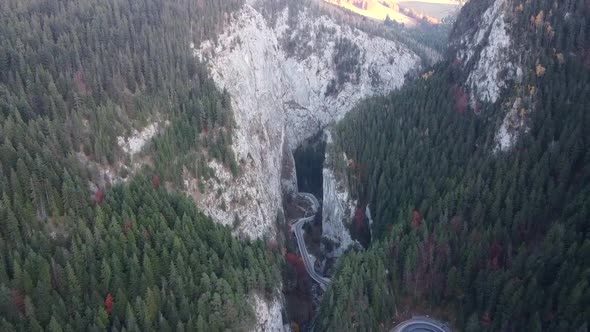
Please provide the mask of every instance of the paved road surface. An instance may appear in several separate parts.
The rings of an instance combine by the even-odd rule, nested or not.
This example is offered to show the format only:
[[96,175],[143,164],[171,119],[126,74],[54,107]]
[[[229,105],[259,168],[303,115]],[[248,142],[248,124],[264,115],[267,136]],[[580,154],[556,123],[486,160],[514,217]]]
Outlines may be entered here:
[[308,222],[313,220],[319,208],[319,203],[314,195],[307,193],[299,193],[298,195],[304,198],[310,202],[313,211],[311,216],[304,217],[297,220],[293,225],[293,230],[295,234],[300,253],[303,259],[306,270],[312,279],[318,283],[323,290],[326,290],[330,282],[330,279],[324,277],[315,271],[314,258],[308,253],[303,236],[304,232],[303,229],[303,225]]
[[403,322],[396,326],[391,332],[451,332],[449,327],[443,323],[428,317],[416,316],[411,319]]

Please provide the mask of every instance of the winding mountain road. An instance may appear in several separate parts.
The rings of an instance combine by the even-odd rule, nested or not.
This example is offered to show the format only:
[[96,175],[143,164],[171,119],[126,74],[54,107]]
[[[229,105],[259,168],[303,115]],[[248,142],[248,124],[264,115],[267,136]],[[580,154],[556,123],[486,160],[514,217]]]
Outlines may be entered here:
[[[306,216],[297,220],[293,225],[293,231],[297,240],[297,245],[307,272],[312,279],[319,284],[324,292],[330,284],[330,279],[323,276],[316,272],[314,263],[315,258],[309,254],[305,245],[303,226],[308,222],[313,221],[319,209],[320,204],[314,195],[307,193],[298,193],[298,196],[308,201],[313,212],[311,216]],[[451,329],[445,324],[429,317],[419,316],[415,316],[410,319],[401,323],[389,332],[451,332]]]
[[309,254],[306,247],[303,234],[304,234],[303,225],[308,222],[313,220],[319,208],[319,203],[317,199],[314,195],[307,193],[298,193],[299,196],[309,201],[310,205],[312,206],[313,214],[299,219],[293,224],[293,230],[295,234],[300,253],[303,259],[306,270],[312,279],[317,282],[324,291],[327,289],[331,280],[322,276],[315,271],[315,258]]
[[[319,209],[319,203],[317,199],[313,194],[307,193],[298,193],[298,196],[306,200],[310,203],[312,211],[312,215],[300,218],[291,226],[295,234],[300,253],[303,259],[306,270],[312,279],[325,291],[332,280],[324,277],[315,271],[314,257],[310,255],[305,244],[303,227],[306,223],[314,220],[315,216]],[[420,316],[415,316],[401,323],[389,332],[451,332],[451,329],[445,324],[437,320],[428,317]]]

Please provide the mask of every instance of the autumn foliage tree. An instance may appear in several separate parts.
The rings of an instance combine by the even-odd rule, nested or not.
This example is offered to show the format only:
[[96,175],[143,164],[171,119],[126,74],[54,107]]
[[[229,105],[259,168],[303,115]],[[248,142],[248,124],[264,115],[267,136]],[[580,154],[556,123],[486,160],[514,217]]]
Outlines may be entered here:
[[93,198],[94,202],[98,203],[98,204],[102,203],[105,197],[104,191],[100,189],[98,189],[95,193]]
[[156,189],[160,187],[160,178],[157,174],[153,174],[151,179],[152,185]]
[[20,291],[14,288],[11,292],[11,302],[14,307],[17,311],[17,312],[21,314],[25,314],[26,307],[25,306],[25,301],[24,297]]
[[285,258],[286,262],[292,266],[295,270],[297,273],[298,277],[305,277],[307,274],[304,263],[302,257],[293,253],[286,253]]
[[454,100],[455,107],[455,111],[461,114],[464,114],[468,109],[469,101],[469,97],[467,93],[463,87],[455,86],[452,90],[452,92]]
[[108,293],[108,294],[105,299],[105,309],[108,314],[111,315],[113,309],[114,301],[113,297],[111,293]]

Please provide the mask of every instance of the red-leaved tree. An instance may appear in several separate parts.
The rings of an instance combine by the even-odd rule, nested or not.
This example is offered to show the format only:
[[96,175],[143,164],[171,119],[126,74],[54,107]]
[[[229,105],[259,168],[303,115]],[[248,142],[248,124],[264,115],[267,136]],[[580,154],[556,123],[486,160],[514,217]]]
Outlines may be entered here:
[[99,204],[102,203],[105,197],[104,191],[100,189],[96,191],[94,195],[94,201]]
[[80,70],[79,70],[75,72],[74,80],[75,84],[80,94],[84,95],[84,96],[89,94],[89,90],[87,84],[86,85],[86,80],[84,72]]
[[414,210],[413,213],[411,224],[412,228],[414,229],[418,229],[420,226],[422,222],[422,218],[423,219],[421,214],[418,210]]
[[306,274],[305,266],[302,257],[292,253],[287,253],[285,256],[286,261],[292,266],[293,266],[298,276],[301,277],[305,276]]
[[158,175],[154,174],[151,179],[153,187],[157,189],[158,188],[160,187],[160,177]]
[[112,312],[114,301],[113,297],[111,293],[108,293],[108,294],[105,300],[105,308],[106,312],[110,315]]
[[461,87],[455,86],[453,89],[453,95],[455,103],[455,111],[461,114],[464,114],[467,110],[469,102],[468,94],[466,93],[465,89]]
[[16,308],[17,309],[19,313],[24,314],[25,312],[25,302],[24,297],[19,290],[13,289],[11,292],[12,303],[15,309]]
[[364,225],[365,217],[364,209],[359,206],[359,207],[356,208],[354,218],[354,222],[356,229],[357,232],[359,232]]

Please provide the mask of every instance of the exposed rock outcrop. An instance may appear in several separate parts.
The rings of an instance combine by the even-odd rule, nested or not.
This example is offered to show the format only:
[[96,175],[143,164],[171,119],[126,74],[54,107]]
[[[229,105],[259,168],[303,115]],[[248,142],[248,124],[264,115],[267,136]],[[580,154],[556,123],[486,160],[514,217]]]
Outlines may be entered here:
[[130,156],[132,156],[140,152],[149,141],[159,132],[160,128],[160,122],[153,122],[148,125],[140,131],[136,129],[131,136],[127,137],[119,136],[117,139],[118,144],[121,149]]
[[[330,241],[333,245],[332,250],[328,250],[327,255],[330,257],[338,257],[354,243],[348,230],[347,223],[352,219],[357,202],[351,198],[348,186],[343,180],[338,178],[328,163],[325,163],[323,170],[323,188],[322,221],[322,236]],[[346,156],[329,156],[327,149],[325,158],[326,162],[330,158],[342,158],[346,161]],[[326,131],[326,144],[332,144],[332,140],[329,131]]]
[[[398,88],[403,84],[406,74],[420,66],[420,58],[399,43],[368,35],[351,27],[338,25],[326,16],[314,16],[306,11],[289,14],[286,8],[271,25],[253,6],[245,5],[241,10],[233,14],[225,31],[216,41],[203,42],[194,54],[205,61],[217,85],[231,94],[236,126],[232,147],[240,163],[240,174],[235,177],[214,161],[208,165],[216,171],[216,178],[204,183],[204,189],[194,196],[199,207],[221,223],[235,226],[237,232],[254,239],[269,233],[272,238],[276,214],[281,207],[281,189],[295,186],[291,175],[282,176],[283,162],[291,158],[283,156],[305,139],[312,136],[332,121],[338,120],[364,97]],[[346,81],[338,78],[342,65],[336,52],[337,42],[358,49],[359,56],[353,68],[344,67]],[[186,191],[195,195],[195,183],[187,181]]]
[[297,175],[295,161],[293,154],[289,148],[289,144],[285,141],[283,144],[283,148],[282,152],[283,158],[281,174],[281,186],[283,195],[289,195],[297,192],[298,188]]
[[[478,23],[463,31],[459,31],[460,36],[456,37],[455,46],[457,50],[456,59],[468,74],[465,84],[470,92],[470,103],[473,109],[478,109],[478,102],[493,103],[499,102],[503,93],[514,83],[520,83],[523,77],[523,60],[509,32],[508,18],[513,9],[509,0],[497,0],[493,1],[485,0],[490,4],[485,10],[470,20]],[[515,120],[515,112],[511,102],[504,107],[505,117],[496,134],[496,151],[508,151],[515,143],[518,135],[522,132],[527,130],[526,122],[521,119]]]
[[271,301],[266,300],[257,294],[253,294],[251,297],[251,302],[255,312],[256,318],[256,323],[252,331],[261,332],[286,332],[291,330],[287,327],[285,327],[282,322],[282,304],[280,299],[276,298]]
[[109,186],[127,182],[130,179],[140,170],[143,165],[149,163],[149,158],[146,158],[140,154],[150,141],[167,126],[169,125],[169,121],[163,121],[159,119],[155,119],[140,130],[136,129],[128,136],[118,136],[117,141],[119,148],[125,153],[124,158],[122,158],[115,163],[110,165],[89,159],[87,155],[81,152],[76,153],[78,160],[90,170],[93,175],[92,179],[89,184],[92,192],[96,192],[100,188],[105,188]]
[[522,70],[516,61],[515,51],[512,40],[507,29],[507,24],[505,20],[506,0],[497,0],[481,15],[478,28],[463,35],[459,43],[458,59],[470,70],[466,84],[471,92],[471,100],[472,104],[480,101],[494,103],[498,100],[503,89],[507,87],[509,82],[522,77]]

